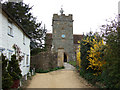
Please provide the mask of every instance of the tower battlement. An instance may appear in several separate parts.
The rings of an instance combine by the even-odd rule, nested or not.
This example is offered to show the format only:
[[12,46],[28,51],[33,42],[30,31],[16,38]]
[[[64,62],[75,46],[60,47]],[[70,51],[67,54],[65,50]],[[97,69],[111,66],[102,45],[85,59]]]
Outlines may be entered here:
[[73,15],[71,14],[67,15],[63,14],[59,15],[57,14],[53,14],[53,19],[54,21],[58,21],[61,20],[59,21],[63,20],[66,21],[64,20],[69,21],[73,21]]

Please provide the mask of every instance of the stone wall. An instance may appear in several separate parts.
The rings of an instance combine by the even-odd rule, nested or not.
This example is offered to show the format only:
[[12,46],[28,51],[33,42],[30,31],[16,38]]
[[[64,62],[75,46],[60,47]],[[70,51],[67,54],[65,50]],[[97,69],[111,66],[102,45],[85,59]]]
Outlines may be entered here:
[[42,52],[37,55],[31,57],[31,68],[39,69],[40,71],[40,69],[45,70],[47,70],[57,67],[57,53],[49,52]]

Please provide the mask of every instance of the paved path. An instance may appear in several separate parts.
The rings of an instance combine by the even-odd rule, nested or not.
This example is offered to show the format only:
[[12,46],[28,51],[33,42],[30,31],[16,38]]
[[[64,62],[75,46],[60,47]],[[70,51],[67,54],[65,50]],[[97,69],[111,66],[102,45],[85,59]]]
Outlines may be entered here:
[[65,69],[63,69],[47,73],[40,73],[40,74],[38,73],[34,76],[29,85],[27,88],[89,88],[92,87],[88,84],[87,83],[84,79],[80,77],[78,73],[75,71],[75,67],[74,67],[71,65],[67,63],[64,63]]

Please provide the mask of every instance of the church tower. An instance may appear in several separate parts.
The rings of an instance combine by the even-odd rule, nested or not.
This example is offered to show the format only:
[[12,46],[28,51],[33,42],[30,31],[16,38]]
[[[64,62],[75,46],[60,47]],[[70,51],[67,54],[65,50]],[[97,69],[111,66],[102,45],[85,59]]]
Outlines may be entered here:
[[58,60],[59,58],[60,57],[64,57],[61,59],[65,62],[71,61],[74,60],[73,41],[73,18],[72,14],[70,14],[67,16],[64,14],[62,13],[64,12],[62,8],[61,9],[60,11],[61,15],[55,14],[53,15],[52,24],[52,31],[53,29],[52,36],[52,40],[53,38],[52,45],[52,49],[53,51],[58,52]]

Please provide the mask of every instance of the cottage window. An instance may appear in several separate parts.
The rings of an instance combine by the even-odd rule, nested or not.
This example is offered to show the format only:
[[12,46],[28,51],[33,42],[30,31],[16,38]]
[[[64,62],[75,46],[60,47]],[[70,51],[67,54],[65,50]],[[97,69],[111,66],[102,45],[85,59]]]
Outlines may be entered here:
[[8,20],[8,35],[13,37],[13,33],[12,22]]
[[23,67],[25,67],[25,53],[23,53],[24,58],[23,59]]
[[10,52],[8,52],[8,59],[11,60],[11,57],[12,53]]
[[30,55],[27,55],[26,58],[26,65],[28,65],[28,56]]
[[25,46],[25,35],[23,33],[23,43]]
[[7,49],[8,51],[8,58],[11,62],[11,56],[13,52],[12,50]]

